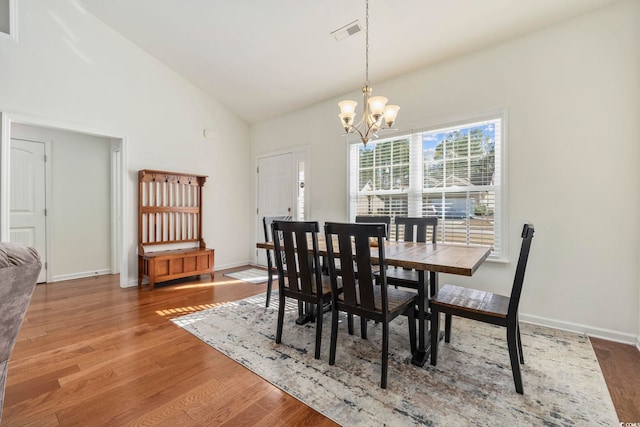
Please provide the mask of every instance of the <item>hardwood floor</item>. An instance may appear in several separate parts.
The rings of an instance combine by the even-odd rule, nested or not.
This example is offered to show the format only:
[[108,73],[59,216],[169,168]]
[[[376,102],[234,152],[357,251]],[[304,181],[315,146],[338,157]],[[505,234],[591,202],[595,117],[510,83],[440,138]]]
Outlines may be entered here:
[[[217,272],[213,284],[207,279],[192,281],[186,280],[159,286],[153,291],[118,288],[118,276],[104,276],[37,286],[13,353],[10,358],[2,426],[25,426],[88,425],[92,426],[149,425],[189,426],[194,425],[301,425],[328,426],[334,423],[171,323],[171,318],[264,292],[267,285],[254,285],[224,277],[222,272]],[[600,340],[592,340],[621,421],[640,422],[638,386],[640,382],[640,353],[634,347]]]
[[640,352],[636,347],[595,338],[590,338],[596,354],[620,421],[626,423],[636,423],[640,426]]

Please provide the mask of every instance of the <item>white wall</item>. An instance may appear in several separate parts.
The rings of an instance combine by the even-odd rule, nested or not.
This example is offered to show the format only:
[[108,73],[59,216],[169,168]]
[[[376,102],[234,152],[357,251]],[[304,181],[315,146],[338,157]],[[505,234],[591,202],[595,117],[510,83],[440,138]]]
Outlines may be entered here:
[[[630,0],[521,38],[381,83],[373,82],[374,94],[382,94],[401,106],[397,126],[408,130],[413,125],[439,124],[464,115],[505,106],[508,110],[507,154],[508,158],[509,265],[486,263],[471,280],[443,275],[442,279],[506,294],[510,290],[520,243],[519,233],[524,221],[532,221],[537,226],[521,304],[522,319],[634,343],[639,331],[639,288],[638,245],[640,234],[637,218],[640,208],[640,25],[640,1]],[[346,141],[341,136],[336,102],[345,97],[360,98],[358,86],[352,93],[251,126],[253,156],[305,143],[311,147],[311,199],[313,220],[347,220],[347,186]]]
[[[204,192],[203,232],[208,246],[216,249],[216,269],[243,264],[249,261],[247,246],[252,234],[243,225],[252,221],[250,200],[246,195],[251,189],[250,171],[249,126],[227,109],[86,12],[72,0],[21,0],[19,9],[20,43],[10,39],[0,39],[0,111],[66,125],[74,129],[93,129],[94,133],[125,138],[125,155],[128,178],[125,184],[126,213],[123,219],[127,238],[125,251],[129,264],[127,275],[132,284],[137,278],[136,246],[137,240],[137,170],[147,168],[209,175]],[[204,139],[204,128],[217,131],[217,139]]]
[[51,252],[47,261],[54,281],[90,275],[96,272],[103,274],[110,272],[111,231],[110,182],[111,140],[90,135],[19,124],[12,124],[12,138],[21,138],[39,141],[51,141],[51,156],[48,160],[51,177],[51,212]]

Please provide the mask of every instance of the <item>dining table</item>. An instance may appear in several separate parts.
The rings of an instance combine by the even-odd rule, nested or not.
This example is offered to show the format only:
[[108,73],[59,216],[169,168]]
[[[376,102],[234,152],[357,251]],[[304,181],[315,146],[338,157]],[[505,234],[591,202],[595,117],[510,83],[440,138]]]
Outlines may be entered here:
[[[491,246],[485,246],[444,243],[389,241],[385,241],[384,254],[387,266],[418,270],[419,274],[419,280],[416,288],[419,296],[417,309],[418,319],[418,344],[417,349],[412,358],[412,364],[423,367],[429,357],[430,343],[430,337],[426,325],[429,316],[427,296],[432,296],[438,291],[438,273],[444,273],[471,277],[489,256],[491,252]],[[319,256],[328,257],[324,235],[318,235],[318,246]],[[260,249],[274,250],[274,242],[257,242],[256,247]],[[372,245],[371,250],[372,263],[378,263],[378,248]],[[427,271],[431,277],[427,280]]]

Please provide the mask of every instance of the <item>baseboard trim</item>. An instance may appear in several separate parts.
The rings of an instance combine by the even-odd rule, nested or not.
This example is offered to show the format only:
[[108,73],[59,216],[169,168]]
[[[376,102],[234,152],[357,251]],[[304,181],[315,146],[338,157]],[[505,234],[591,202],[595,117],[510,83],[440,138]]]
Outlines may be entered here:
[[620,332],[607,329],[599,328],[576,323],[556,320],[538,316],[524,314],[520,314],[519,318],[521,322],[534,324],[581,334],[591,337],[627,344],[634,345],[640,349],[640,336]]
[[238,267],[251,265],[252,264],[248,261],[242,261],[244,262],[239,262],[224,264],[216,264],[215,266],[215,271]]
[[76,279],[92,277],[96,276],[112,274],[110,269],[105,269],[95,270],[62,275],[57,275],[52,277],[51,282],[56,282]]

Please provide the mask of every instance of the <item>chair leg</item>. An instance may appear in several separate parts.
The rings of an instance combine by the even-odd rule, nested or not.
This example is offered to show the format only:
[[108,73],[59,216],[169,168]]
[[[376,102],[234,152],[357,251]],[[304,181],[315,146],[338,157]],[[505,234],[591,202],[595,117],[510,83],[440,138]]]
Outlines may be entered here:
[[266,307],[269,307],[271,297],[273,280],[273,276],[271,271],[269,269],[268,274],[267,290],[266,299]]
[[353,316],[352,314],[348,314],[347,318],[348,330],[349,335],[353,335],[354,333],[354,321]]
[[320,359],[321,344],[322,334],[323,319],[322,306],[322,302],[316,306],[319,307],[320,312],[316,314],[317,318],[316,319],[316,333],[315,352],[315,356],[314,354],[315,359]]
[[452,315],[445,313],[445,342],[448,343],[450,342],[451,332],[452,319]]
[[337,342],[338,324],[338,319],[339,313],[336,308],[332,308],[332,325],[331,330],[330,347],[330,351],[329,364],[332,365],[335,363],[336,349]]
[[524,359],[523,355],[521,338],[519,325],[519,321],[517,324],[517,338],[518,350],[521,364],[524,364]]
[[387,387],[387,382],[388,360],[388,336],[389,324],[386,320],[383,324],[383,332],[382,355],[382,369],[381,384],[381,388],[386,389]]
[[431,339],[430,348],[430,361],[431,365],[436,366],[437,362],[437,356],[439,340],[439,324],[440,314],[432,305],[431,309],[430,330]]
[[409,324],[409,331],[410,343],[411,353],[413,354],[417,351],[416,338],[416,327],[415,310],[412,304],[407,311],[407,315]]
[[306,303],[305,304],[306,310],[309,316],[309,320],[313,323],[316,319],[317,311],[318,307],[316,304]]
[[517,329],[517,325],[513,325],[511,326],[507,326],[507,340],[510,360],[514,382],[517,393],[523,394],[523,387],[521,375],[520,370],[520,366],[518,358]]
[[285,308],[285,297],[283,293],[279,293],[279,298],[278,319],[277,324],[276,343],[279,344],[281,343],[282,332],[283,328],[283,324]]
[[361,329],[361,338],[363,339],[367,339],[367,319],[363,317],[360,317]]

